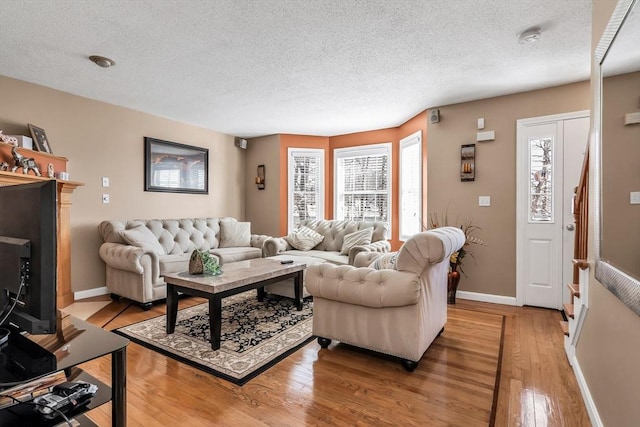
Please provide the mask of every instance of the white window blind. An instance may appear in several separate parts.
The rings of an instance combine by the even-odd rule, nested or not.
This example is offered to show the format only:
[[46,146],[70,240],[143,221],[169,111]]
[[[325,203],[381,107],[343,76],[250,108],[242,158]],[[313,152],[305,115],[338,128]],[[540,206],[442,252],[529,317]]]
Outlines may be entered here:
[[400,236],[400,240],[403,241],[422,230],[422,141],[421,130],[400,140],[400,174],[399,193],[400,213],[399,218]]
[[391,197],[391,143],[378,144],[334,150],[335,176],[334,183],[335,187],[334,214],[335,218],[359,221],[382,221],[390,223]]
[[299,226],[300,221],[308,219],[324,219],[324,150],[318,149],[289,148],[288,153],[288,227],[289,233]]

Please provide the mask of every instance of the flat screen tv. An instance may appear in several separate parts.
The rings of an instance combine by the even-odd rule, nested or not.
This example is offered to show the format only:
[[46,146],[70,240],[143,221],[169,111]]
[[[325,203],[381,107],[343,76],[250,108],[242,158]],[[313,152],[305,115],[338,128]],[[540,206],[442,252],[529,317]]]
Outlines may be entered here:
[[32,334],[52,334],[56,331],[57,239],[57,211],[56,207],[57,187],[55,179],[41,182],[0,187],[0,317],[1,327],[11,324]]

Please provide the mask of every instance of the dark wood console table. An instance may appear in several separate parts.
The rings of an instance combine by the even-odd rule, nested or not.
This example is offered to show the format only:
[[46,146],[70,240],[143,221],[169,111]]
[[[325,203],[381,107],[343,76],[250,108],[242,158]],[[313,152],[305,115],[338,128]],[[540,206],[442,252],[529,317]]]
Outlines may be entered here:
[[[27,381],[63,370],[69,381],[83,381],[98,385],[98,390],[86,406],[77,409],[77,413],[71,413],[66,416],[77,420],[82,425],[96,425],[81,414],[112,400],[112,427],[126,427],[126,350],[129,340],[76,318],[70,317],[70,323],[74,329],[73,338],[67,341],[53,354],[49,353],[49,358],[22,351],[35,343],[26,336],[21,335],[16,331],[12,332],[8,343],[0,347],[0,383]],[[60,417],[50,421],[43,419],[29,404],[20,404],[0,410],[0,426],[53,426],[63,421]],[[111,354],[111,387],[101,382],[77,366],[81,364]],[[18,366],[27,366],[28,372],[21,371]],[[36,359],[30,361],[23,358],[29,356]]]

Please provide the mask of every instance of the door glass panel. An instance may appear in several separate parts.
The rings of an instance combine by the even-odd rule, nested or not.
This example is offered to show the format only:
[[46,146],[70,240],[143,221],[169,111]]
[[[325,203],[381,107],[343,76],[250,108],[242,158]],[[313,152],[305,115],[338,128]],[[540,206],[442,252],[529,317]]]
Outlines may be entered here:
[[530,172],[529,199],[529,223],[549,223],[553,222],[553,171],[552,167],[553,155],[553,137],[546,137],[544,138],[533,138],[529,140],[529,166]]

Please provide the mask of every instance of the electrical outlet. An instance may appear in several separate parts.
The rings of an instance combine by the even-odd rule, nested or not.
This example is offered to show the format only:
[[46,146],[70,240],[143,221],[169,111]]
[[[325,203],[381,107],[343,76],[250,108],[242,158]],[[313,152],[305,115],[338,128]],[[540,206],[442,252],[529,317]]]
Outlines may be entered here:
[[103,204],[107,204],[110,203],[110,195],[108,194],[102,194],[102,200]]
[[102,177],[102,187],[109,187],[110,184],[109,179],[108,177]]

